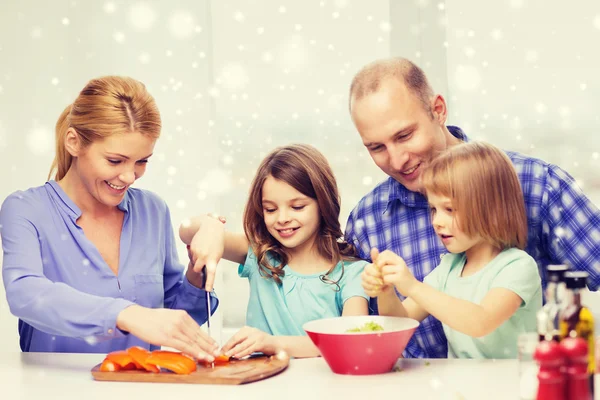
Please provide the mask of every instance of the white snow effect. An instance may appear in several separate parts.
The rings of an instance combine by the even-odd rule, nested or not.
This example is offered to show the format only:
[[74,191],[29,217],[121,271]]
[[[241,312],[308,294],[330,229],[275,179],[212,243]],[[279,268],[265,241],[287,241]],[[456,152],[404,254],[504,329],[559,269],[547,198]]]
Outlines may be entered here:
[[59,79],[55,77],[51,80],[52,85],[56,86],[57,84],[58,86],[59,80]]
[[200,191],[207,192],[213,194],[223,194],[228,192],[231,190],[232,186],[231,178],[227,171],[220,169],[215,169],[208,171],[206,175],[202,180],[198,182],[198,188]]
[[309,61],[310,53],[305,40],[301,35],[294,35],[289,38],[284,40],[280,48],[280,56],[278,60],[281,68],[283,69],[298,70],[305,68]]
[[362,180],[363,185],[371,185],[373,181],[373,178],[370,176],[364,176]]
[[546,112],[547,108],[545,104],[541,103],[537,103],[535,107],[536,111],[541,114],[544,114]]
[[182,199],[181,199],[176,202],[176,207],[180,209],[185,209],[186,207],[186,201]]
[[42,30],[41,28],[36,26],[36,27],[33,28],[31,32],[31,37],[34,39],[39,39],[42,35]]
[[595,28],[600,30],[600,14],[594,17],[593,24]]
[[341,9],[347,7],[348,3],[348,0],[334,0],[334,2],[333,3],[336,8],[340,8]]
[[66,17],[61,20],[61,21],[63,25],[67,26],[71,23],[70,22],[69,18]]
[[242,65],[238,64],[227,64],[221,71],[219,77],[221,84],[225,88],[230,91],[237,91],[242,89],[246,86],[249,81],[248,74],[246,70]]
[[180,39],[186,39],[190,37],[194,32],[195,26],[194,22],[194,18],[191,13],[186,11],[180,10],[175,12],[168,18],[168,28],[170,32],[175,38]]
[[499,29],[494,29],[491,33],[491,37],[495,40],[500,40],[503,38],[503,34],[501,30]]
[[464,50],[465,55],[469,58],[473,58],[476,52],[474,48],[470,47],[466,47]]
[[515,9],[518,9],[523,7],[525,0],[510,0],[510,6]]
[[263,27],[258,27],[257,30],[257,34],[261,35],[265,32],[265,28]]
[[39,155],[43,154],[48,153],[53,150],[54,144],[54,136],[48,128],[44,127],[34,127],[30,132],[27,137],[27,144],[31,152],[35,155]]
[[113,39],[118,43],[123,43],[125,40],[125,36],[123,32],[118,31],[113,34]]
[[93,346],[97,344],[98,343],[98,339],[94,336],[88,336],[84,338],[85,342],[89,345]]
[[116,10],[116,5],[112,2],[106,2],[103,7],[104,11],[109,14],[111,14],[115,12]]
[[82,261],[82,264],[85,266],[90,266],[90,260],[86,258],[85,257]]
[[169,166],[167,169],[167,174],[173,176],[177,173],[177,168],[174,166]]
[[455,82],[459,90],[464,91],[471,91],[475,90],[479,88],[482,80],[479,70],[475,66],[469,65],[459,65],[456,70],[455,75]]
[[129,20],[131,27],[135,30],[139,32],[145,32],[150,30],[154,25],[157,19],[157,14],[153,7],[144,2],[138,2],[131,6],[129,13]]
[[384,32],[390,32],[392,28],[391,24],[387,21],[382,21],[379,26],[380,29]]
[[587,86],[587,84],[583,83],[580,84],[580,88],[582,91],[586,90]]
[[233,19],[238,22],[243,22],[245,20],[245,16],[244,15],[241,11],[234,12]]
[[138,56],[138,60],[143,64],[147,64],[150,62],[151,58],[149,54],[145,52],[143,52]]
[[538,61],[539,56],[536,50],[529,50],[527,52],[526,50],[525,58],[526,62],[531,63]]

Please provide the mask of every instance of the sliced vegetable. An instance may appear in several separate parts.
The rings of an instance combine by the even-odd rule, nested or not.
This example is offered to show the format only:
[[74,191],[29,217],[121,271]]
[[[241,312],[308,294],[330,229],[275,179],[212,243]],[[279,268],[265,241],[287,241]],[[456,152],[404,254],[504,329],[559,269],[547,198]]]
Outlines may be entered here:
[[121,367],[113,362],[107,359],[105,359],[102,363],[100,367],[100,371],[105,372],[115,372],[121,370]]
[[137,366],[132,357],[128,353],[127,351],[115,351],[108,354],[105,359],[113,362],[121,367],[121,369],[136,369]]
[[148,364],[169,370],[177,374],[188,374],[197,370],[196,362],[191,358],[181,353],[177,352],[161,350],[157,350],[152,352],[150,356],[144,361]]
[[155,373],[159,373],[159,368],[154,365],[146,363],[147,358],[151,355],[151,352],[141,347],[137,346],[133,346],[128,349],[127,350],[128,355],[132,358],[133,362],[138,366],[138,369],[144,370]]

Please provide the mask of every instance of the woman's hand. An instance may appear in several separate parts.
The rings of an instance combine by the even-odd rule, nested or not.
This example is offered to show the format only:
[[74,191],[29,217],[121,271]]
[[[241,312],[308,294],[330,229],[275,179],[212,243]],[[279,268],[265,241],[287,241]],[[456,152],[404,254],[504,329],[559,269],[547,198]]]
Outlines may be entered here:
[[126,308],[120,312],[117,318],[117,327],[132,334],[144,341],[154,345],[171,347],[195,358],[212,362],[218,354],[218,344],[200,328],[185,310],[163,309],[155,309],[134,305]]
[[222,351],[229,357],[241,358],[256,352],[261,352],[265,354],[275,354],[278,350],[275,337],[255,328],[246,326],[241,329],[223,346]]

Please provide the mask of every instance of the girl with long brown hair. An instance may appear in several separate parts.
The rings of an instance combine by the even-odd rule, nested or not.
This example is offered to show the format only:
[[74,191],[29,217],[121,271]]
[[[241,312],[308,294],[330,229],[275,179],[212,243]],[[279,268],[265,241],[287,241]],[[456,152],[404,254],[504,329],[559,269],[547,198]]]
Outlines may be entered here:
[[180,228],[180,238],[190,246],[190,253],[196,266],[206,265],[210,282],[217,262],[222,258],[239,264],[238,275],[249,279],[250,293],[246,324],[222,349],[228,356],[243,357],[253,352],[274,353],[282,349],[293,357],[319,356],[319,352],[302,329],[303,324],[314,319],[347,315],[368,315],[368,298],[361,286],[360,275],[366,262],[356,259],[355,247],[343,240],[339,221],[340,201],[335,177],[325,157],[311,145],[298,144],[276,148],[262,161],[252,183],[243,218],[244,234],[226,232],[222,223],[208,216],[198,217]]

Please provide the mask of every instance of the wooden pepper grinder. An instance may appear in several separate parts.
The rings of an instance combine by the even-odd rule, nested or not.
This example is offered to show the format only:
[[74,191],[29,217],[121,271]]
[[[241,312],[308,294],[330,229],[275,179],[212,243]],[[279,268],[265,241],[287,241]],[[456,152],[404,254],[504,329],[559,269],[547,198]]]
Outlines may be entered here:
[[592,400],[592,395],[590,385],[590,375],[588,372],[588,345],[586,340],[580,337],[568,337],[559,342],[562,352],[566,358],[566,366],[564,370],[564,374],[566,379],[566,386],[567,400]]
[[534,354],[534,358],[540,366],[538,374],[538,385],[537,400],[571,400],[566,397],[566,380],[561,370],[565,364],[565,360],[560,345],[556,341],[542,340],[537,346]]

